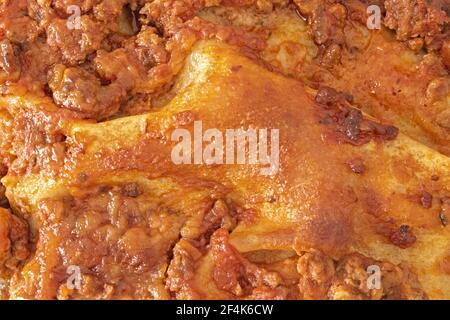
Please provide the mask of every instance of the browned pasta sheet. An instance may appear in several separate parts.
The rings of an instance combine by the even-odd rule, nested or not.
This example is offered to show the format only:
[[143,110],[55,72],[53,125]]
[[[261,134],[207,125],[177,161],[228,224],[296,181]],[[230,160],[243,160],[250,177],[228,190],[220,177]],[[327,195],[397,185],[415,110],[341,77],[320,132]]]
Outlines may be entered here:
[[450,1],[444,0],[4,0],[0,0],[0,299],[450,299]]

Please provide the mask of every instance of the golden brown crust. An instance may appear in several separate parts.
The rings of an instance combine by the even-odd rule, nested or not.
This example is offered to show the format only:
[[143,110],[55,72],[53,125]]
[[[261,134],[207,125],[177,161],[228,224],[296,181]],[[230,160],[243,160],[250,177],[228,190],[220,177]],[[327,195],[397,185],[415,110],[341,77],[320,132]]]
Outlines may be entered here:
[[[403,299],[450,298],[449,256],[450,236],[447,225],[450,217],[450,141],[448,8],[438,1],[376,1],[384,17],[382,30],[367,30],[367,1],[204,0],[114,1],[57,0],[53,1],[0,0],[0,208],[0,230],[0,280],[7,279],[8,286],[0,291],[0,298],[53,299]],[[263,165],[177,165],[170,157],[175,144],[170,135],[176,128],[193,132],[197,120],[207,129],[253,128],[280,129],[279,169],[272,177],[259,174]],[[69,4],[78,6],[82,14],[79,28],[70,28]],[[70,270],[79,270],[82,284],[76,289],[68,282]],[[380,287],[368,287],[373,267],[381,273]],[[395,40],[387,27],[396,31]]]

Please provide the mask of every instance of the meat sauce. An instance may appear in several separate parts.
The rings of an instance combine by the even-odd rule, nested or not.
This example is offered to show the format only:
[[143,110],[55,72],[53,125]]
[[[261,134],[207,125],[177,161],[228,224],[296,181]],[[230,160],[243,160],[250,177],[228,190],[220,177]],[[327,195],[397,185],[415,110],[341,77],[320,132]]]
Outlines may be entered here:
[[[0,4],[0,93],[4,96],[33,97],[43,102],[29,111],[0,106],[0,178],[9,172],[19,175],[34,173],[60,174],[67,150],[60,123],[74,119],[98,122],[151,111],[157,108],[159,98],[169,92],[189,53],[199,39],[214,39],[239,47],[243,53],[271,71],[283,73],[282,68],[264,60],[263,52],[269,47],[270,27],[246,27],[236,21],[220,24],[201,18],[198,14],[201,10],[221,6],[237,9],[249,8],[254,15],[263,17],[278,10],[295,10],[305,19],[319,54],[312,63],[316,72],[307,82],[318,89],[316,98],[319,121],[331,129],[338,142],[359,147],[372,141],[391,141],[398,136],[397,126],[368,120],[359,109],[354,108],[352,94],[344,94],[328,86],[334,83],[322,75],[339,65],[344,55],[360,45],[357,37],[350,37],[344,31],[348,19],[365,23],[366,15],[337,1],[237,0],[161,1],[127,0],[106,1],[98,0],[3,0]],[[76,197],[41,201],[33,227],[9,207],[4,188],[0,183],[0,277],[8,278],[30,259],[26,270],[12,280],[10,286],[19,289],[15,294],[25,298],[58,299],[90,298],[95,299],[190,299],[207,298],[199,287],[196,271],[201,260],[210,259],[212,282],[228,298],[250,299],[397,298],[426,298],[415,276],[405,267],[382,262],[382,267],[388,274],[381,289],[371,292],[360,286],[366,277],[358,278],[373,260],[354,253],[335,260],[319,251],[297,252],[298,256],[288,261],[296,280],[290,280],[268,263],[257,263],[240,253],[230,244],[229,233],[250,214],[228,198],[226,192],[206,197],[202,194],[196,202],[180,207],[187,194],[164,194],[172,205],[162,205],[157,196],[148,194],[138,181],[124,185],[104,184]],[[417,51],[427,49],[432,56],[425,73],[440,76],[427,86],[428,100],[433,104],[448,93],[446,66],[450,69],[450,43],[447,24],[448,19],[435,0],[431,6],[425,1],[385,1],[386,26],[396,31],[396,37]],[[387,236],[391,243],[402,248],[412,247],[417,239],[408,226],[402,225]],[[80,266],[83,279],[81,289],[75,290],[66,284],[67,270],[72,265]],[[362,175],[368,170],[361,159],[353,159],[348,164],[355,174]],[[35,272],[42,278],[39,288],[24,285]],[[437,122],[440,128],[448,128],[449,114],[441,113]],[[447,201],[442,201],[441,222],[450,212]],[[426,194],[420,199],[424,208],[430,208],[432,199]],[[74,6],[82,14],[76,18],[68,6]],[[289,76],[302,77],[296,66],[294,72],[287,72]],[[0,298],[8,298],[9,293],[3,289]],[[411,3],[417,4],[417,10],[410,9]],[[38,236],[42,241],[35,247]]]

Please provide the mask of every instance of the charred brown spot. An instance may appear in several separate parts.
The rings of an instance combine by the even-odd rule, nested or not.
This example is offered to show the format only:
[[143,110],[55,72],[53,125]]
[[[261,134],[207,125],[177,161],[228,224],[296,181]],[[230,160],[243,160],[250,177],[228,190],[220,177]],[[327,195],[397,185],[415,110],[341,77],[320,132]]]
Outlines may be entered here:
[[370,131],[374,133],[377,136],[381,137],[385,140],[393,140],[397,137],[399,130],[395,126],[389,125],[385,125],[377,123],[372,121],[367,121],[369,122],[366,122],[369,127]]
[[358,159],[353,159],[351,160],[347,163],[352,171],[353,172],[357,174],[362,174],[365,172],[366,168],[362,160],[363,159],[356,158]]
[[232,72],[237,72],[242,69],[242,65],[234,65],[236,66],[232,66],[231,69]]
[[365,144],[369,142],[373,139],[392,140],[396,138],[398,134],[398,129],[394,126],[377,123],[371,120],[365,119],[361,111],[351,106],[346,95],[338,92],[332,88],[326,87],[321,87],[316,94],[315,101],[324,107],[320,123],[327,125],[334,125],[338,135],[338,139],[344,142],[357,146]]
[[431,208],[432,204],[432,199],[433,199],[432,195],[428,192],[424,191],[420,199],[420,201],[423,207],[426,208]]
[[315,100],[317,102],[324,105],[331,106],[332,106],[341,100],[343,96],[336,91],[335,89],[328,87],[323,86],[319,89],[316,95]]
[[417,194],[409,198],[411,201],[419,203],[423,207],[428,209],[432,207],[432,203],[433,197],[430,193],[424,190]]
[[395,245],[403,249],[407,248],[413,245],[416,241],[416,236],[411,232],[410,227],[406,225],[402,225],[398,230],[391,234],[390,239],[391,242]]
[[358,110],[354,109],[352,109],[344,119],[343,126],[343,127],[346,137],[352,141],[357,141],[360,137],[361,131],[360,126],[363,119],[362,113]]
[[135,198],[141,195],[141,192],[137,183],[131,183],[126,185],[125,185],[122,190],[124,195],[128,197]]

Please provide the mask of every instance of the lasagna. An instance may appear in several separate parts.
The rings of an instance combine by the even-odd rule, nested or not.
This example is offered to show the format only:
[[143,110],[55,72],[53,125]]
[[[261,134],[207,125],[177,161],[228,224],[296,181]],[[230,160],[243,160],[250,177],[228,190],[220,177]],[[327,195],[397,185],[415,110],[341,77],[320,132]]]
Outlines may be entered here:
[[0,0],[0,299],[450,299],[450,2],[446,0]]

